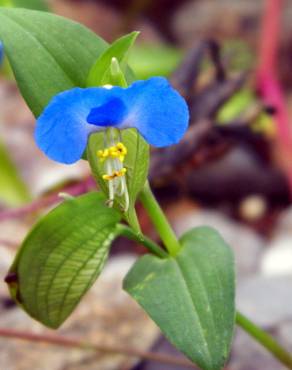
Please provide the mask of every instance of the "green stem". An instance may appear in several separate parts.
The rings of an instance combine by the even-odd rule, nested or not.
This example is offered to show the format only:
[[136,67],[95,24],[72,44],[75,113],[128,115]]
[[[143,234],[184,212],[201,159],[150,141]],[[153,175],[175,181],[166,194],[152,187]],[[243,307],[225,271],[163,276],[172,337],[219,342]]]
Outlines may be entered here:
[[180,245],[175,234],[168,221],[165,215],[157,201],[151,190],[148,181],[140,195],[140,199],[154,225],[162,240],[170,255],[175,256],[180,249]]
[[162,258],[164,258],[168,256],[168,255],[163,249],[150,239],[142,234],[140,233],[138,234],[134,232],[134,230],[129,227],[125,225],[119,224],[117,226],[121,235],[129,239],[137,242],[142,244],[151,252]]
[[242,314],[237,311],[236,320],[238,326],[239,326],[264,347],[271,353],[281,362],[287,366],[287,368],[292,369],[292,356],[282,347],[276,342],[274,338],[253,323]]

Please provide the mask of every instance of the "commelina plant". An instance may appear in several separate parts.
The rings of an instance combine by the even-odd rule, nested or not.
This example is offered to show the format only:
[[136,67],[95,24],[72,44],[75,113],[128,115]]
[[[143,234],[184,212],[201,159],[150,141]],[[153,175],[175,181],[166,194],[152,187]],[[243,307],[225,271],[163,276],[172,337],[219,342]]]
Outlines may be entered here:
[[[149,145],[160,147],[176,144],[183,136],[188,126],[189,114],[186,102],[164,77],[154,77],[144,81],[135,81],[135,73],[127,64],[128,53],[137,36],[137,31],[122,37],[110,45],[82,25],[45,12],[12,8],[0,8],[0,38],[22,95],[36,118],[35,141],[42,152],[54,161],[70,164],[82,159],[87,161],[100,190],[77,197],[66,197],[62,203],[38,221],[24,240],[6,277],[11,296],[30,316],[47,326],[56,329],[65,321],[100,274],[107,259],[112,242],[120,236],[134,240],[145,246],[149,252],[137,260],[124,279],[123,287],[141,306],[156,323],[168,339],[193,362],[205,370],[222,370],[229,355],[236,322],[287,366],[292,369],[291,356],[266,333],[235,310],[235,281],[234,260],[232,252],[216,230],[206,227],[192,228],[178,240],[152,193],[148,183]],[[151,219],[161,239],[161,246],[142,234],[135,210],[136,200],[141,202]]]

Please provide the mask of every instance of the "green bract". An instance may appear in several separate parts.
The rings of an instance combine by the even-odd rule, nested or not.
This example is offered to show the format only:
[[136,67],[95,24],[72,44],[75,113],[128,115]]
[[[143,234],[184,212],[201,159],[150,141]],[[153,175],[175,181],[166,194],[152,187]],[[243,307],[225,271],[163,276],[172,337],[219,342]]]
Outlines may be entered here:
[[114,85],[112,78],[112,74],[111,69],[112,58],[115,58],[119,64],[121,69],[121,72],[127,75],[127,80],[129,84],[133,80],[133,76],[131,72],[127,67],[128,57],[129,51],[133,45],[139,33],[137,32],[133,32],[128,35],[122,37],[116,40],[109,48],[105,50],[102,54],[96,61],[91,68],[87,80],[87,86],[100,86],[108,84]]
[[[122,138],[123,142],[128,149],[128,153],[125,159],[125,166],[127,169],[127,183],[130,201],[129,207],[127,211],[123,216],[138,233],[140,230],[135,210],[135,203],[138,195],[144,185],[148,175],[149,159],[149,146],[141,136],[133,129],[129,129],[122,131]],[[97,150],[102,149],[104,140],[103,133],[97,133],[90,136],[87,157],[91,167],[94,177],[105,194],[108,194],[108,187],[106,183],[102,178],[104,171],[103,165],[99,160],[96,154]],[[122,211],[124,207],[124,197],[116,197],[115,202],[115,206]]]

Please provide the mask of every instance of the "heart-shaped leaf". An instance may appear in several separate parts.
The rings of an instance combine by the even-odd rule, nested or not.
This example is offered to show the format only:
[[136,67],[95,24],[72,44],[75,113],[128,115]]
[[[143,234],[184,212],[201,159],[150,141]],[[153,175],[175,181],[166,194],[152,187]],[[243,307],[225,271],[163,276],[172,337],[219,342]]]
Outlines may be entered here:
[[108,255],[110,244],[119,233],[117,225],[120,219],[119,213],[113,209],[106,207],[104,196],[98,193],[90,193],[80,197],[67,200],[53,210],[37,223],[24,241],[8,274],[6,280],[9,285],[12,297],[22,306],[27,313],[48,327],[55,328],[59,327],[70,314],[83,296],[95,281],[102,269]]
[[[124,165],[127,169],[126,177],[130,203],[128,211],[124,214],[125,218],[134,229],[139,233],[139,227],[136,220],[135,206],[135,202],[139,193],[143,187],[147,179],[149,163],[149,146],[141,136],[137,132],[135,129],[121,130],[122,141],[128,150],[128,153],[125,158]],[[87,152],[87,158],[90,164],[93,175],[101,188],[105,194],[108,194],[108,183],[103,180],[102,176],[105,172],[104,167],[104,163],[101,162],[97,156],[97,151],[104,148],[104,142],[103,133],[91,134],[89,141]],[[125,206],[123,197],[116,196],[115,201],[115,205],[118,209],[123,210]]]
[[62,17],[44,12],[24,9],[0,8],[0,39],[4,44],[4,48],[15,75],[16,80],[23,96],[33,113],[38,116],[53,96],[62,91],[78,86],[85,87],[89,70],[96,59],[106,48],[107,44],[99,37],[82,25]]
[[233,332],[235,318],[234,291],[235,284],[233,255],[230,249],[216,231],[207,227],[200,227],[192,230],[185,234],[181,240],[182,248],[176,256],[162,259],[152,255],[146,255],[139,259],[128,274],[124,282],[124,288],[145,310],[156,323],[171,342],[195,363],[205,370],[218,370],[223,367],[229,353]]

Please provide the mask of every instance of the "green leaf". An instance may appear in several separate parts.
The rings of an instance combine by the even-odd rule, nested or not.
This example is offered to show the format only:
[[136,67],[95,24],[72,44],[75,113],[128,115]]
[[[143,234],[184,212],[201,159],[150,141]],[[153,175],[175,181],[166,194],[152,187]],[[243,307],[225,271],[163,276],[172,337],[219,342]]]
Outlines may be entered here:
[[24,241],[6,279],[10,286],[11,294],[28,314],[48,327],[55,328],[59,327],[70,314],[99,275],[107,258],[111,243],[118,234],[117,224],[121,218],[118,212],[105,206],[105,197],[98,193],[90,193],[80,197],[67,200],[53,210],[39,221]]
[[38,116],[53,96],[60,92],[77,86],[85,87],[89,70],[96,59],[106,48],[107,44],[100,38],[84,26],[59,16],[44,12],[22,9],[0,8],[0,37],[13,70],[19,87],[23,96],[33,113]]
[[13,7],[13,0],[0,0],[0,7]]
[[102,53],[93,65],[89,73],[87,81],[87,86],[99,86],[107,84],[114,84],[111,80],[111,71],[110,69],[112,58],[116,58],[119,63],[122,72],[128,77],[131,71],[127,71],[127,65],[128,55],[129,51],[134,43],[139,33],[137,32],[133,32],[120,38],[113,42],[109,48]]
[[29,192],[26,186],[18,173],[17,169],[14,164],[10,158],[8,153],[2,143],[0,141],[0,171],[1,175],[0,186],[0,198],[3,203],[10,206],[17,206],[27,202],[30,200]]
[[0,0],[0,6],[7,7],[15,7],[31,9],[44,11],[48,11],[49,10],[48,6],[47,1],[43,0]]
[[218,370],[223,367],[229,353],[233,332],[235,318],[234,295],[234,287],[235,283],[233,255],[229,247],[215,230],[207,227],[194,228],[184,235],[181,241],[182,247],[176,257],[161,259],[153,255],[146,255],[139,259],[126,277],[124,284],[124,288],[144,309],[156,323],[171,342],[195,363],[205,370]]
[[47,1],[43,0],[11,0],[13,4],[15,7],[31,9],[43,11],[47,11],[49,10],[48,6]]
[[[137,197],[144,185],[147,179],[149,163],[149,146],[141,136],[137,132],[135,129],[121,130],[122,141],[127,148],[128,154],[126,155],[124,165],[127,169],[126,178],[130,201],[129,210],[124,215],[125,218],[132,227],[139,233],[139,228],[137,224],[135,209],[134,208]],[[104,163],[101,163],[97,155],[97,151],[104,148],[104,144],[103,133],[91,134],[87,148],[87,158],[90,164],[93,175],[104,193],[108,195],[108,183],[103,180],[101,176],[105,173],[104,168]],[[115,205],[118,209],[123,210],[125,205],[123,197],[116,197]]]

